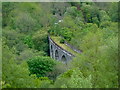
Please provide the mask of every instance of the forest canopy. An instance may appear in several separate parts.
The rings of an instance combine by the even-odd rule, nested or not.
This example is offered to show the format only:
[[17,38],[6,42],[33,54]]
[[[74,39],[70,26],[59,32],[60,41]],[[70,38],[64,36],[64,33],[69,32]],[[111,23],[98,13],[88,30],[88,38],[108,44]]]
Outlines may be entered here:
[[[57,3],[51,2],[42,2],[38,3],[22,2],[19,3],[15,2],[3,2],[2,5],[2,79],[1,84],[2,82],[2,88],[118,88],[118,20],[119,22],[118,12],[120,12],[118,9],[118,2],[113,2],[110,3],[106,2],[102,3],[94,2],[55,2]],[[52,58],[50,58],[49,47],[48,34],[55,37],[62,37],[62,39],[57,41],[63,45],[65,41],[82,51],[82,53],[77,55],[71,61],[67,63],[67,65],[59,61],[57,61]]]

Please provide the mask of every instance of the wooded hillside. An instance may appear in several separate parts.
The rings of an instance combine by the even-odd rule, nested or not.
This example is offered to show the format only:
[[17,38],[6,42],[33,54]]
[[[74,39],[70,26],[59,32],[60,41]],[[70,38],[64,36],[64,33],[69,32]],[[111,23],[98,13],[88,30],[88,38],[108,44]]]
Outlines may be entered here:
[[[64,2],[52,3],[54,2],[48,3],[47,2],[41,3],[27,3],[3,2],[2,5],[2,65],[2,88],[118,88],[118,20],[119,22],[118,15],[118,3],[109,3],[79,2],[68,2],[62,3]],[[66,65],[61,62],[55,60],[50,57],[49,51],[48,32],[52,36],[60,43],[64,44],[64,41],[66,41],[78,49],[83,51],[78,55],[71,61]],[[57,40],[57,39],[60,35],[64,38]]]

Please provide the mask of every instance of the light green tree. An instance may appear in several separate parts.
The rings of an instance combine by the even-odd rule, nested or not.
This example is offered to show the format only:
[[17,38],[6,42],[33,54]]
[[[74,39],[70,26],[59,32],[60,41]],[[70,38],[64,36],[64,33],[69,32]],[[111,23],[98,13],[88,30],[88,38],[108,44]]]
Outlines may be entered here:
[[54,87],[59,88],[92,88],[91,77],[92,76],[86,77],[84,77],[80,70],[78,68],[74,68],[76,69],[69,70],[58,77],[56,81],[55,82]]

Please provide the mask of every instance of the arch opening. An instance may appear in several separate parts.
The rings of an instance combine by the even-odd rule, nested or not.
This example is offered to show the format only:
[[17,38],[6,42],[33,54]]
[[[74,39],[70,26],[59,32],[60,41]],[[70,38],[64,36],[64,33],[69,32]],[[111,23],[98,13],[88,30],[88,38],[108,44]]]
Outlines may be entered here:
[[61,61],[66,62],[67,62],[67,60],[64,54],[61,59]]
[[56,50],[55,53],[55,59],[58,60],[59,56],[58,50]]

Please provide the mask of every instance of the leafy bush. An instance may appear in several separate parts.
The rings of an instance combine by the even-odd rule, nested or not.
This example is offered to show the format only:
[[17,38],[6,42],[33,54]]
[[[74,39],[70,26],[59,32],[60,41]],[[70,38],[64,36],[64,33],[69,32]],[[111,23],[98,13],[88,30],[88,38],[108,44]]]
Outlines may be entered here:
[[41,56],[41,58],[39,55],[38,57],[34,57],[30,59],[27,61],[29,68],[29,69],[31,73],[32,74],[36,74],[37,76],[38,77],[45,76],[47,73],[48,72],[52,71],[55,64],[55,61],[49,57],[45,57]]
[[18,55],[23,51],[26,49],[28,49],[27,45],[25,44],[21,41],[19,43],[15,45],[16,52]]
[[29,48],[32,48],[34,44],[33,45],[32,37],[30,36],[26,36],[24,39],[24,43],[28,45]]
[[61,39],[60,42],[61,43],[65,43],[65,39]]
[[9,27],[5,27],[7,28],[4,28],[3,32],[3,36],[7,39],[6,44],[7,44],[9,48],[11,48],[15,45],[20,42],[21,34],[20,35],[17,31],[13,30],[12,31]]
[[20,55],[17,55],[16,58],[19,62],[18,63],[22,61],[27,60],[33,57],[38,56],[45,56],[46,54],[46,53],[42,51],[38,51],[33,49],[25,49],[24,51],[20,52]]
[[46,76],[53,80],[54,82],[58,76],[68,70],[68,66],[67,68],[66,64],[64,64],[61,62],[56,62],[56,65],[54,65],[53,71],[48,72]]
[[65,27],[65,29],[64,27],[61,31],[61,35],[68,41],[70,41],[72,37],[73,33],[72,35],[72,31],[70,31],[70,29]]
[[74,6],[70,7],[68,7],[66,11],[66,12],[69,16],[70,13],[71,16],[76,17],[77,15],[77,8]]
[[116,2],[113,2],[115,3],[111,3],[109,10],[109,12],[108,12],[110,17],[113,22],[118,22],[119,20],[119,15],[118,15],[120,11],[119,10],[119,5],[118,4],[120,3]]
[[100,20],[101,22],[110,21],[110,17],[107,15],[106,11],[102,10],[100,12]]
[[46,31],[44,30],[46,29],[43,29],[39,31],[34,34],[32,40],[33,38],[34,47],[35,49],[41,51],[45,51],[48,55],[49,53],[49,49],[48,40],[48,36]]
[[3,69],[2,73],[3,87],[4,88],[9,88],[7,87],[12,88],[33,88],[37,87],[35,88],[40,88],[41,82],[35,75],[30,76],[29,73],[30,73],[28,69],[28,66],[26,62],[22,62],[22,64],[17,65],[15,61],[16,61],[15,58],[15,54],[12,53],[12,49],[11,51],[6,45],[3,45],[2,50],[3,51],[2,56],[2,71]]
[[56,24],[52,26],[51,26],[48,32],[49,33],[52,35],[60,35],[61,28],[60,25]]
[[92,81],[91,76],[90,74],[88,77],[83,76],[83,75],[78,68],[74,68],[76,69],[69,70],[61,75],[59,76],[55,82],[54,87],[59,88],[92,88],[92,84],[91,79]]
[[9,15],[11,11],[15,8],[15,3],[5,2],[7,3],[2,3],[2,7],[5,9],[2,9],[2,11],[3,17],[7,17],[5,18],[3,18],[2,26],[5,27],[3,26],[7,26],[10,20]]

